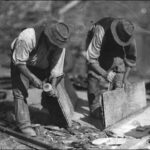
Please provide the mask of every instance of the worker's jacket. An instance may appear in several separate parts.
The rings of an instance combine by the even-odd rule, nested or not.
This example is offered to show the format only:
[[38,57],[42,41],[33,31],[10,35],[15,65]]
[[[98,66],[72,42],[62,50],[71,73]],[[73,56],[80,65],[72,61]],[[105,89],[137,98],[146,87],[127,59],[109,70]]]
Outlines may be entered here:
[[21,64],[25,64],[28,66],[33,66],[42,69],[49,69],[49,71],[52,75],[57,77],[62,75],[63,74],[63,70],[65,53],[65,49],[62,49],[56,46],[55,47],[51,47],[46,36],[45,37],[44,30],[45,26],[43,25],[39,26],[37,26],[30,28],[28,28],[24,29],[12,43],[11,45],[12,51],[12,63],[13,61],[14,65]]
[[120,67],[115,69],[119,72],[123,72],[125,71],[125,67],[121,67],[121,66],[128,66],[132,67],[136,65],[136,54],[137,52],[135,44],[135,40],[133,40],[133,41],[130,45],[123,47],[117,44],[114,39],[110,28],[111,24],[114,19],[115,18],[108,18],[110,17],[99,20],[101,21],[96,22],[88,33],[86,41],[87,55],[87,59],[89,63],[92,63],[93,60],[97,60],[100,65],[103,69],[108,70],[113,67],[115,67],[115,62],[119,66],[118,63],[120,63]]

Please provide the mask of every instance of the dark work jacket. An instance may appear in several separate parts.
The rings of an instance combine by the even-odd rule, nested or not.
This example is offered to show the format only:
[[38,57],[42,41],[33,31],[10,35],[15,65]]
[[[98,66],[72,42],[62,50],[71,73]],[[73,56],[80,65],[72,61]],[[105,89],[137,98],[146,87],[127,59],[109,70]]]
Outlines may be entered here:
[[[99,55],[98,61],[100,65],[103,69],[108,70],[114,65],[114,60],[116,60],[116,59],[120,61],[121,60],[123,61],[125,65],[132,67],[135,66],[136,62],[136,49],[134,44],[133,43],[127,46],[123,47],[116,43],[114,39],[110,28],[111,24],[114,19],[115,18],[107,17],[105,18],[104,18],[95,23],[93,27],[88,33],[86,41],[86,49],[87,49],[94,35],[94,30],[97,25],[101,25],[103,28],[105,33],[103,38],[100,53],[100,57]],[[118,70],[120,70],[124,72],[125,70],[125,66],[123,69],[123,67]]]
[[[34,49],[33,49],[29,55],[29,60],[27,62],[27,66],[29,67],[33,67],[41,69],[48,70],[49,72],[50,73],[53,68],[54,68],[58,61],[61,55],[63,49],[61,49],[56,46],[54,47],[56,48],[51,47],[49,43],[46,42],[50,42],[47,38],[45,34],[44,35],[45,24],[41,25],[37,25],[33,27],[30,28],[33,28],[35,31],[36,41],[36,45]],[[29,61],[31,60],[35,60],[31,58],[36,58],[34,57],[38,58],[36,59],[36,63],[33,61]],[[14,50],[16,43],[17,45],[17,40],[16,40],[14,45],[13,48]],[[46,54],[44,54],[45,52],[44,53],[43,49],[46,49]],[[25,27],[23,30],[26,29]]]
[[[30,52],[30,57],[34,57],[35,53],[36,54],[38,55],[39,53],[39,56],[37,56],[39,59],[37,62],[37,66],[38,66],[38,62],[40,65],[40,62],[42,66],[44,66],[44,62],[47,61],[49,62],[49,66],[48,67],[51,71],[57,63],[61,55],[63,49],[61,49],[57,47],[54,48],[54,49],[48,46],[50,44],[46,43],[49,42],[45,34],[44,35],[44,31],[45,25],[44,24],[42,25],[33,27],[35,31],[36,41],[36,45],[34,50],[32,50],[31,54]],[[48,55],[45,54],[44,57],[42,57],[40,58],[40,53],[41,55],[42,51],[43,45],[48,51]],[[32,63],[28,62],[27,64],[31,66],[32,66],[32,65]],[[36,68],[36,65],[33,65],[33,66],[35,66]],[[45,69],[47,68],[42,68]],[[45,42],[46,41],[48,42]],[[45,59],[47,60],[44,60]]]

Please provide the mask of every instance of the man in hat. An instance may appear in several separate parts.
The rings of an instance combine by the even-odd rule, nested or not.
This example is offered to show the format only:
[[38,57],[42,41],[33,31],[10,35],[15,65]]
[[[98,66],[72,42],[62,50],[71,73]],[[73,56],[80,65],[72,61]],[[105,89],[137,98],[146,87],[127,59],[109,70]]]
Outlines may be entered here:
[[69,30],[68,26],[64,23],[55,22],[49,23],[48,22],[41,25],[36,25],[36,26],[24,29],[11,44],[12,54],[11,73],[13,92],[15,108],[15,114],[18,125],[22,133],[26,134],[30,136],[37,136],[31,125],[30,117],[27,103],[26,99],[28,96],[28,90],[30,83],[37,88],[42,89],[44,81],[50,82],[52,85],[52,89],[49,93],[49,95],[55,97],[59,97],[58,91],[57,91],[56,87],[60,80],[63,75],[63,70],[65,54],[65,47],[69,38]]
[[86,55],[88,64],[88,97],[90,112],[91,116],[95,118],[103,119],[102,110],[102,93],[108,89],[113,90],[113,89],[125,87],[128,83],[127,78],[132,67],[136,66],[136,53],[137,53],[135,40],[133,37],[134,25],[128,20],[120,18],[117,18],[105,17],[94,24],[90,30],[89,30],[86,41],[86,47],[87,51]]

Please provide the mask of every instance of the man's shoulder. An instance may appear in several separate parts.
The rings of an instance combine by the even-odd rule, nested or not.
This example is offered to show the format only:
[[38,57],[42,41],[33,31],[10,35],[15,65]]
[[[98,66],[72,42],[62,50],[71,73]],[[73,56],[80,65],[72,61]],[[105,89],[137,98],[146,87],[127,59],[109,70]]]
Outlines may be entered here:
[[11,48],[12,50],[16,42],[19,43],[21,43],[19,42],[23,43],[31,49],[33,49],[35,47],[36,43],[36,39],[35,32],[34,28],[27,28],[22,31],[20,33],[12,42],[11,44]]
[[103,26],[99,25],[96,25],[95,28],[95,33],[104,34],[105,32]]
[[18,37],[19,39],[23,39],[26,40],[35,38],[35,32],[34,28],[27,28],[25,29],[20,33]]
[[31,49],[35,47],[36,43],[36,37],[34,28],[27,28],[25,29],[20,33],[18,37],[18,41],[24,41]]

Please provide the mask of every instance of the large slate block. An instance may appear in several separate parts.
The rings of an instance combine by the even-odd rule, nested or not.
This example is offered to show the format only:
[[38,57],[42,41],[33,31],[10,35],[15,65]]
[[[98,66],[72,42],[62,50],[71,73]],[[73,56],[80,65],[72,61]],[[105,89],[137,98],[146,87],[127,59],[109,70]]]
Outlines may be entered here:
[[[64,90],[67,94],[69,97],[69,102],[73,110],[75,110],[76,105],[78,100],[78,97],[73,86],[72,86],[71,82],[67,76],[66,75],[64,79],[62,79],[61,84],[61,85],[64,89]],[[29,105],[33,105],[40,104],[41,102],[41,96],[42,90],[40,89],[33,88],[28,90],[29,96],[27,100]],[[12,96],[12,91],[11,94]],[[11,99],[13,99],[12,97]]]
[[124,88],[111,91],[106,91],[108,92],[103,93],[103,111],[104,117],[105,127],[107,127],[114,124],[119,121],[132,114],[146,106],[146,98],[145,83],[143,82],[139,82],[137,83],[132,83],[131,86],[126,89],[126,91],[123,89]]
[[42,104],[44,108],[48,109],[49,113],[51,117],[50,119],[54,121],[56,124],[62,126],[60,125],[71,126],[72,124],[72,118],[74,114],[75,107],[77,100],[77,96],[73,88],[71,88],[71,83],[70,85],[69,81],[65,81],[65,79],[61,79],[63,80],[59,83],[57,87],[60,97],[59,95],[59,99],[50,97],[43,93],[42,100]]
[[77,103],[78,101],[78,97],[74,88],[72,84],[67,75],[64,77],[64,82],[63,80],[64,84],[63,82],[66,91],[70,99],[71,105],[73,108],[74,111],[76,108]]
[[[57,87],[60,95],[60,98],[58,99],[51,98],[45,94],[41,93],[44,92],[40,89],[32,88],[28,90],[28,95],[29,97],[27,99],[28,105],[29,105],[38,109],[45,112],[45,110],[48,110],[51,122],[57,122],[57,125],[61,125],[62,122],[64,122],[68,125],[66,126],[71,126],[72,122],[72,119],[77,102],[78,98],[76,93],[69,79],[68,79],[66,75],[65,77]],[[12,90],[3,90],[3,92],[6,92],[6,99],[9,101],[13,101],[13,99]],[[45,109],[43,109],[44,107]]]
[[68,94],[64,85],[64,80],[62,80],[62,81],[57,87],[60,95],[60,99],[59,97],[58,102],[61,108],[63,114],[68,124],[68,126],[71,126],[72,122],[72,117],[74,112],[74,108],[71,102],[71,100]]
[[127,88],[126,92],[127,96],[128,103],[127,104],[127,108],[129,108],[127,112],[126,111],[126,115],[130,114],[138,110],[139,110],[147,105],[146,96],[145,82],[138,82],[136,83],[132,83],[132,86]]

